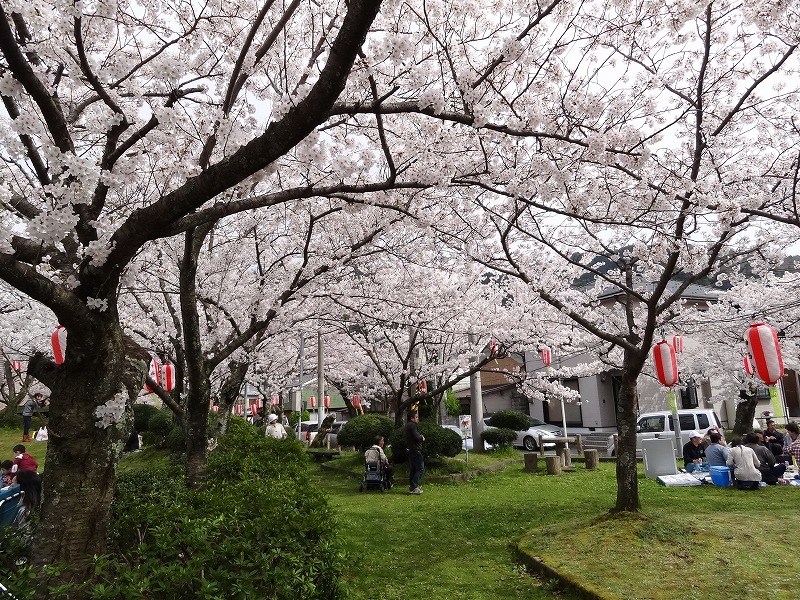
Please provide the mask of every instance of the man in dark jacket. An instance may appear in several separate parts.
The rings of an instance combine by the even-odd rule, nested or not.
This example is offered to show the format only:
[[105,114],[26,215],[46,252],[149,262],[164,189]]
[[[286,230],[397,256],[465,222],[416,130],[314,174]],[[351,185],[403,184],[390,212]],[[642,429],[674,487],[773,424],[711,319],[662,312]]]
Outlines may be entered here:
[[409,460],[410,482],[410,494],[418,495],[423,493],[419,486],[420,480],[424,473],[425,469],[422,451],[422,444],[426,439],[420,432],[418,427],[419,417],[417,411],[412,410],[408,412],[408,421],[404,429],[404,436]]
[[786,466],[782,464],[776,464],[776,458],[767,446],[761,444],[757,433],[753,432],[745,435],[745,445],[754,451],[761,464],[759,468],[762,475],[762,480],[769,485],[775,485],[785,472]]

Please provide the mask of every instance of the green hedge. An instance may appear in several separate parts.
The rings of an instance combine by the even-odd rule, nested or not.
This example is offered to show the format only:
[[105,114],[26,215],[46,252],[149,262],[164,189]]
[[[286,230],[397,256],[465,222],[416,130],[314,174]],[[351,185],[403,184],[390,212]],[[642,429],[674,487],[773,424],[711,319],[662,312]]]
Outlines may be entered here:
[[[462,437],[454,431],[440,426],[433,421],[421,420],[418,425],[420,431],[425,437],[425,441],[422,445],[423,455],[425,459],[440,457],[455,457],[462,451]],[[390,439],[393,462],[403,462],[407,460],[407,456],[404,433],[405,428],[401,427],[392,432]]]
[[168,598],[172,600],[268,598],[282,600],[337,600],[343,596],[339,583],[343,565],[342,553],[335,539],[331,510],[323,493],[310,482],[305,448],[294,439],[276,440],[266,437],[242,419],[232,418],[228,430],[209,457],[209,482],[207,491],[191,491],[184,488],[182,471],[167,467],[120,475],[113,511],[109,553],[97,559],[95,580],[79,586],[91,599]]
[[492,428],[484,430],[481,434],[483,441],[490,444],[494,447],[499,448],[505,447],[511,445],[517,438],[517,433],[515,430],[506,428]]
[[512,410],[503,410],[496,413],[488,420],[488,424],[492,427],[500,429],[510,429],[516,431],[520,431],[527,430],[530,426],[530,417],[520,411]]
[[337,436],[337,441],[340,447],[347,447],[351,446],[355,447],[358,451],[363,452],[367,449],[372,446],[374,438],[379,435],[384,437],[387,443],[394,429],[394,421],[385,416],[376,414],[363,414],[355,417],[343,424]]

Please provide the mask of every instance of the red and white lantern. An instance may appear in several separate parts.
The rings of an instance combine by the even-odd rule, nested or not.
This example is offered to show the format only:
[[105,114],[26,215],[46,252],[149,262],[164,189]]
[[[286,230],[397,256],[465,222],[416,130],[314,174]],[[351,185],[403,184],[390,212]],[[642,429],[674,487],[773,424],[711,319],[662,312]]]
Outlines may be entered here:
[[161,372],[160,385],[165,391],[170,392],[175,388],[175,364],[168,362],[161,367]]
[[54,360],[56,364],[62,364],[65,359],[67,336],[67,331],[63,326],[58,325],[55,331],[51,335],[51,341],[53,350]]
[[10,365],[12,369],[18,372],[21,372],[23,364],[22,361],[10,361]]
[[[154,358],[152,358],[151,361],[148,375],[155,383],[161,385],[161,381],[160,372],[161,371],[159,362]],[[153,390],[145,383],[145,388],[147,392],[153,392]]]
[[309,401],[311,408],[315,408],[316,406],[316,399],[314,395],[310,396]]
[[754,373],[751,361],[749,356],[745,355],[744,357],[743,355],[743,367],[745,372],[748,376],[752,376]]
[[551,363],[551,359],[552,357],[550,348],[546,347],[542,347],[539,352],[542,362],[545,366],[549,366]]
[[776,329],[765,323],[756,323],[749,328],[744,337],[750,353],[755,374],[768,385],[774,385],[784,374],[784,367]]
[[353,407],[357,409],[361,407],[361,399],[360,395],[353,394],[351,401]]
[[235,414],[240,416],[243,415],[244,410],[242,405],[237,404],[235,407]]
[[653,358],[655,366],[656,376],[660,383],[666,387],[672,387],[678,382],[679,377],[676,353],[674,347],[664,339],[653,347]]
[[684,337],[680,335],[674,335],[672,343],[673,347],[676,353],[684,353]]
[[280,399],[278,393],[273,393],[271,396],[271,405],[276,406],[280,404]]
[[324,406],[326,409],[330,408],[330,397],[329,395],[325,395],[324,398]]

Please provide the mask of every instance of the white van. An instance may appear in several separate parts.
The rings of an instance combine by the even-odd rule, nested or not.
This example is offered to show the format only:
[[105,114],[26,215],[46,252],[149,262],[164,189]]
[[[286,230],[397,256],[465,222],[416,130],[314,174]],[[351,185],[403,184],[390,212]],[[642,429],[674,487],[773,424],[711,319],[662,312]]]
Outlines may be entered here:
[[[640,415],[637,421],[637,454],[641,453],[641,443],[643,439],[675,437],[675,430],[673,422],[673,414],[669,411],[657,411]],[[683,409],[678,411],[678,416],[681,433],[681,441],[677,451],[689,440],[689,433],[695,429],[703,436],[711,427],[718,427],[722,433],[720,420],[714,411],[709,409]]]

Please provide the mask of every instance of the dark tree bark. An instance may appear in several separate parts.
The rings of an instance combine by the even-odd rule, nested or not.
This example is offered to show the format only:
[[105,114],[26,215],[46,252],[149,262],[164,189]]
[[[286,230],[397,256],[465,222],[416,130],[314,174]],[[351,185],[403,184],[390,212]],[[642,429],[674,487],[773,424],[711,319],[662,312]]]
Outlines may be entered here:
[[612,512],[637,512],[640,508],[638,489],[638,468],[636,454],[636,416],[638,412],[638,390],[637,381],[640,371],[633,372],[630,368],[623,370],[616,416],[618,431],[618,454],[616,464],[617,492],[616,501]]
[[755,389],[741,389],[740,394],[741,402],[737,405],[733,433],[734,437],[741,437],[745,434],[751,432],[753,428],[753,423],[757,406],[757,395]]

